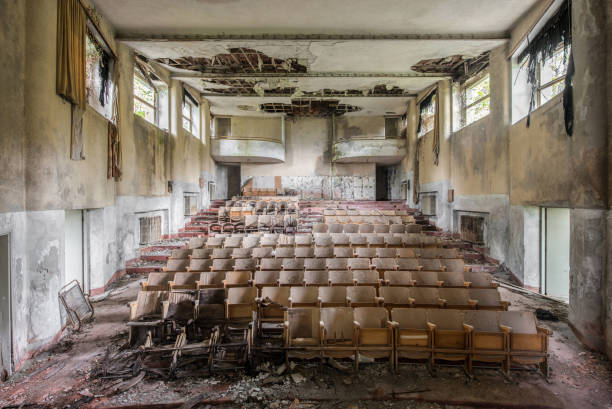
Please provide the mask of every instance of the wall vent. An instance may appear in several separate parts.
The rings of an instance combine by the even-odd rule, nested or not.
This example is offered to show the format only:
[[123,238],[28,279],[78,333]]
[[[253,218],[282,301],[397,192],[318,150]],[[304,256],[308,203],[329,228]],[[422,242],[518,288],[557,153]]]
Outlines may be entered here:
[[162,216],[148,216],[139,218],[140,230],[140,244],[143,245],[159,241],[161,240],[162,232]]
[[484,245],[485,239],[486,220],[484,216],[462,215],[460,217],[460,231],[461,239],[468,242],[476,244]]

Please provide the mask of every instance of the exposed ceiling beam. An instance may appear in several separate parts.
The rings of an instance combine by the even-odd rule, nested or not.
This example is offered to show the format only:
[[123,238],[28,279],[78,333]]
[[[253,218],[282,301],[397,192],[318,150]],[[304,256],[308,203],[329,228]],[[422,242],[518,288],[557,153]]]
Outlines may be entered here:
[[250,78],[273,78],[277,77],[288,78],[315,78],[330,77],[341,78],[345,77],[352,78],[442,78],[450,78],[450,75],[435,73],[416,73],[418,72],[403,73],[399,72],[391,73],[355,72],[331,72],[283,73],[276,72],[272,73],[264,73],[260,72],[248,73],[211,73],[191,72],[187,73],[183,72],[171,72],[171,78],[176,79],[213,79],[220,78],[227,79]]
[[310,99],[335,99],[358,98],[394,98],[399,99],[416,98],[418,94],[403,94],[399,95],[385,94],[371,94],[365,95],[361,94],[343,95],[324,95],[300,96],[292,97],[291,94],[275,94],[267,93],[263,96],[250,94],[230,94],[232,95],[225,94],[211,93],[205,92],[200,94],[200,96],[205,97],[228,98],[233,98],[237,97],[244,98],[288,98],[309,100]]
[[326,40],[336,41],[357,40],[506,40],[510,38],[508,33],[492,33],[486,34],[470,33],[448,34],[382,34],[378,35],[370,34],[215,34],[173,35],[161,34],[139,35],[132,36],[125,34],[118,34],[117,41],[125,42],[173,42],[235,40]]

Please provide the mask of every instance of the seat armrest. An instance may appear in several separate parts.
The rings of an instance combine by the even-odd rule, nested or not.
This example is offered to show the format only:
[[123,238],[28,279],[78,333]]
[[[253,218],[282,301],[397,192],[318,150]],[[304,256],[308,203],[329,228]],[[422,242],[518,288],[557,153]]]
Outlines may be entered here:
[[356,321],[353,321],[353,326],[360,329],[361,327],[360,323]]
[[438,327],[436,325],[430,322],[427,322],[428,329],[431,331],[436,331],[434,330]]
[[167,268],[168,267],[164,267],[163,266],[162,271],[166,272],[167,270],[168,272]]
[[468,288],[470,287],[471,283],[471,282],[464,281],[463,283],[463,287]]
[[512,327],[499,324],[499,328],[504,332],[508,334],[512,333]]
[[438,302],[440,306],[441,307],[445,307],[447,303],[447,300],[446,299],[438,298]]
[[444,272],[448,271],[446,269],[446,266],[441,266],[441,270],[440,271]]
[[463,327],[466,332],[472,332],[474,329],[475,328],[471,325],[464,323],[463,322]]
[[438,287],[442,287],[444,285],[444,281],[440,280],[439,279],[436,283],[436,284]]
[[468,301],[470,305],[476,307],[478,304],[478,300],[469,299]]

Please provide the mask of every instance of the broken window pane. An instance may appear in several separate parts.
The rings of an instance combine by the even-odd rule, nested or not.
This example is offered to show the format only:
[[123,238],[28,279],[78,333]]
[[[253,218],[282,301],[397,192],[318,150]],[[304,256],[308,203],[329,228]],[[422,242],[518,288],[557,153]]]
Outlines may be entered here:
[[487,98],[479,102],[466,109],[466,125],[474,122],[488,115],[490,111],[490,98]]
[[134,113],[151,123],[155,124],[155,114],[156,108],[155,106],[156,98],[154,89],[142,79],[135,74],[134,77]]
[[478,81],[474,84],[466,89],[466,105],[468,106],[472,104],[478,100],[484,97],[489,95],[490,91],[490,78],[488,74],[485,77]]
[[417,136],[422,136],[426,134],[434,129],[434,123],[436,98],[432,98],[430,104],[423,108],[421,115],[421,129]]
[[86,88],[88,103],[91,107],[103,116],[109,120],[112,116],[113,87],[112,80],[112,59],[103,49],[89,31],[86,40]]
[[463,120],[464,126],[468,125],[488,115],[490,111],[490,76],[488,73],[471,84],[468,81],[468,85],[464,88],[464,103],[465,109],[463,115]]
[[561,93],[565,87],[564,80],[567,69],[567,60],[566,56],[569,55],[569,50],[565,51],[564,47],[559,47],[553,54],[551,58],[541,61],[539,65],[539,92],[538,105],[542,105]]

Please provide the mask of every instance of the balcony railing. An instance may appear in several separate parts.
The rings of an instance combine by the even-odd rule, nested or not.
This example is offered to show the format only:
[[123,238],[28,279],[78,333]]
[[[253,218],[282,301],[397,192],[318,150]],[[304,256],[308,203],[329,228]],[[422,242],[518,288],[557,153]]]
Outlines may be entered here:
[[217,162],[234,163],[280,163],[285,161],[285,148],[282,141],[274,138],[256,137],[226,136],[217,136],[212,138],[211,143],[211,155]]
[[333,146],[333,161],[337,163],[365,163],[363,162],[386,164],[395,164],[400,162],[407,153],[406,146],[406,139],[402,137],[352,137],[349,139],[338,140]]

